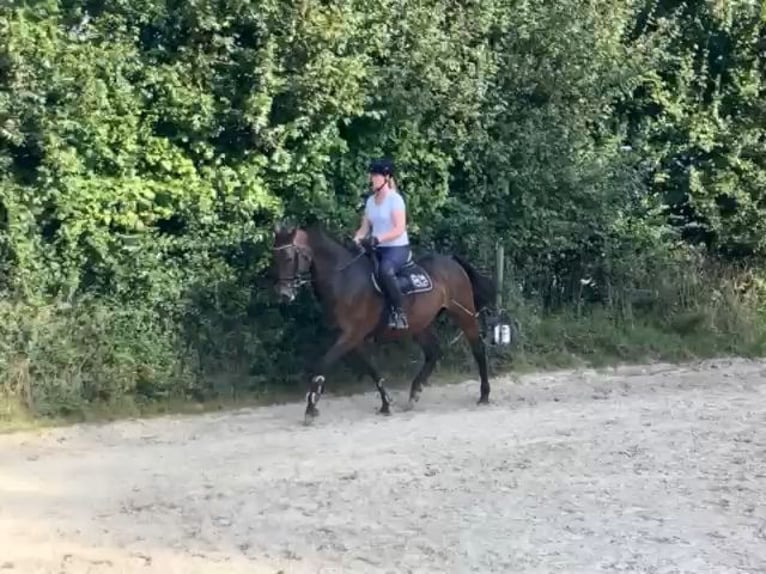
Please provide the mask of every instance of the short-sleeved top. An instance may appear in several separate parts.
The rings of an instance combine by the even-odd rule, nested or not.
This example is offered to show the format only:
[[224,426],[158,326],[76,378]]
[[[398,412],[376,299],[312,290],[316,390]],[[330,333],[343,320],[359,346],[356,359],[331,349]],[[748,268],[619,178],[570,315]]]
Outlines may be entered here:
[[[394,227],[392,217],[394,210],[401,210],[406,211],[405,204],[400,194],[393,189],[389,189],[382,202],[378,205],[375,201],[375,197],[373,194],[367,199],[365,207],[365,214],[370,222],[373,234],[379,236],[388,232]],[[409,245],[408,234],[406,230],[400,236],[392,240],[380,243],[381,246],[405,246]]]

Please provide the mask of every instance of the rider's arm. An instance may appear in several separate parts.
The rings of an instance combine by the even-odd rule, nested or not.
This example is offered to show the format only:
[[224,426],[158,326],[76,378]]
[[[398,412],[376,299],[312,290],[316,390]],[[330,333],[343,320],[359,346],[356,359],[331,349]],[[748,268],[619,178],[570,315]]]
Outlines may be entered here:
[[361,218],[361,223],[359,228],[354,236],[354,241],[358,242],[369,234],[370,228],[370,224],[369,220],[364,213]]

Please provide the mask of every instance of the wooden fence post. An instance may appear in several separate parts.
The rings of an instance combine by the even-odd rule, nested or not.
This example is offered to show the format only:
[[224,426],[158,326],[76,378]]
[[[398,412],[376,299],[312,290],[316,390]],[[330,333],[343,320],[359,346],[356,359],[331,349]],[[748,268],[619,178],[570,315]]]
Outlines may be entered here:
[[501,240],[498,240],[496,244],[496,263],[495,261],[496,268],[495,276],[496,284],[496,308],[498,312],[500,312],[502,305],[503,294],[502,294],[504,282],[504,265],[505,261],[504,254],[504,246]]

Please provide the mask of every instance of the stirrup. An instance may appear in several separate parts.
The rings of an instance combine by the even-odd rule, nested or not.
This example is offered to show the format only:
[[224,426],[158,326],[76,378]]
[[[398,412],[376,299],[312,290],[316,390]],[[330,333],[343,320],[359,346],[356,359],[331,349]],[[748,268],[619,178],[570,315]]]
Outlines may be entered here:
[[390,328],[397,329],[408,329],[408,324],[407,319],[403,311],[396,309],[392,309],[389,314],[389,320],[388,324]]

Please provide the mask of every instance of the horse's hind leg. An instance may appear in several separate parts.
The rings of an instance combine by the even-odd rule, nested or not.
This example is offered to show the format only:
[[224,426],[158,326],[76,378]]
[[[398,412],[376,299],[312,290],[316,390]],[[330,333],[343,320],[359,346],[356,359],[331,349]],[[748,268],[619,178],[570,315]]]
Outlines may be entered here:
[[352,351],[352,356],[357,359],[359,364],[375,383],[381,399],[381,407],[377,413],[385,415],[390,414],[390,406],[392,402],[391,398],[384,386],[382,377],[368,356],[362,348],[358,347]]
[[479,370],[480,378],[480,396],[478,404],[489,404],[490,386],[488,376],[488,366],[487,362],[486,349],[480,333],[480,327],[478,319],[471,311],[473,305],[465,306],[453,302],[448,308],[448,312],[466,336]]
[[432,327],[431,327],[417,334],[414,338],[417,343],[421,346],[424,354],[424,363],[411,384],[410,395],[408,405],[408,409],[413,407],[414,403],[418,401],[424,385],[425,385],[442,353],[438,339]]

